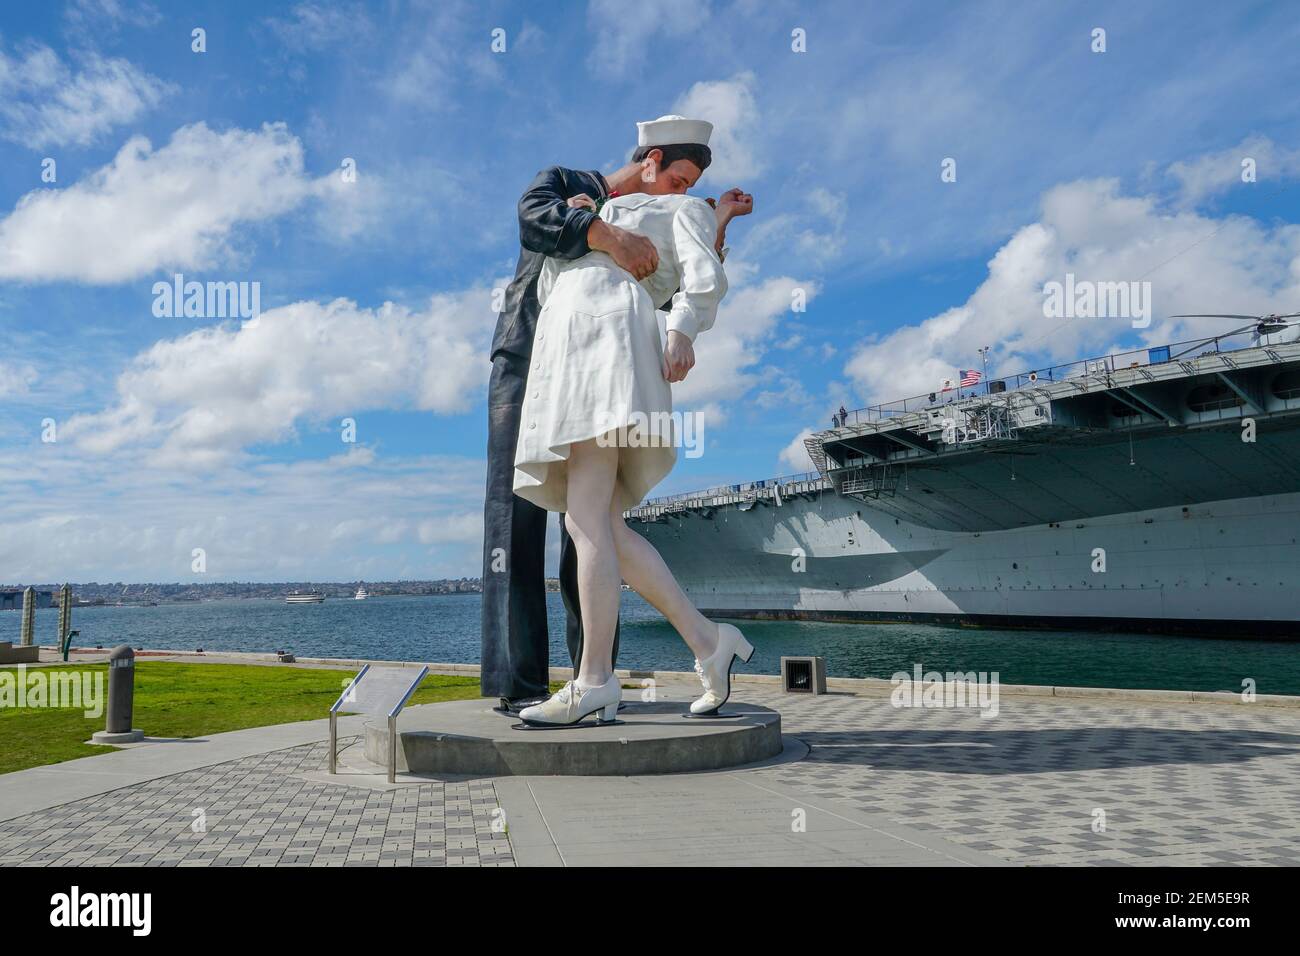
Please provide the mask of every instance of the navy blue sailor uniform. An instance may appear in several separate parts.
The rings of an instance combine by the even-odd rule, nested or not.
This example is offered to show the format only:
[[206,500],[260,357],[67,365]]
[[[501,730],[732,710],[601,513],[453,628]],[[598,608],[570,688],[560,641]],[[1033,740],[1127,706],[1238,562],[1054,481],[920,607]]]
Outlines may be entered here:
[[[489,415],[482,585],[481,694],[512,699],[543,696],[548,693],[549,653],[544,563],[548,511],[513,493],[516,447],[538,315],[537,280],[546,258],[577,259],[590,252],[586,234],[597,216],[592,210],[569,207],[566,200],[583,193],[595,200],[609,198],[608,185],[599,173],[551,167],[539,173],[517,203],[521,248],[515,276],[508,287],[493,337],[488,402]],[[560,514],[560,586],[566,613],[566,643],[576,671],[582,648],[582,625],[578,598],[576,551]],[[616,623],[612,658],[617,661],[619,629]]]

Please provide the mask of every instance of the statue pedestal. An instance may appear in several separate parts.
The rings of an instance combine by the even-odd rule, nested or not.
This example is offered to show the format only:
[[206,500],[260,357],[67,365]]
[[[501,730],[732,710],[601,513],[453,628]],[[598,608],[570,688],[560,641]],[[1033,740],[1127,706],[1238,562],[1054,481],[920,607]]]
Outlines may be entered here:
[[[770,759],[783,752],[779,712],[732,699],[722,710],[726,717],[683,720],[689,701],[649,703],[627,700],[615,723],[597,727],[593,717],[580,726],[518,729],[519,720],[493,711],[494,700],[485,699],[426,705],[408,710],[401,716],[397,762],[398,770],[418,774],[479,775],[646,775],[716,770]],[[389,743],[387,721],[376,721],[365,726],[364,750],[366,758],[376,764],[386,763]]]

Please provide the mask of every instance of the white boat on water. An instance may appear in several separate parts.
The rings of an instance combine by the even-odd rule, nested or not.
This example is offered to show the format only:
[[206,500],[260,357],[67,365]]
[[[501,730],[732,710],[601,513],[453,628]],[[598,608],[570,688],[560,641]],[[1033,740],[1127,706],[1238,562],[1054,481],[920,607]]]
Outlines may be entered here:
[[368,598],[369,595],[363,584],[357,590],[354,596],[354,600],[364,600]]
[[304,592],[296,590],[285,596],[286,603],[293,604],[313,604],[322,603],[325,599],[325,595],[317,591]]

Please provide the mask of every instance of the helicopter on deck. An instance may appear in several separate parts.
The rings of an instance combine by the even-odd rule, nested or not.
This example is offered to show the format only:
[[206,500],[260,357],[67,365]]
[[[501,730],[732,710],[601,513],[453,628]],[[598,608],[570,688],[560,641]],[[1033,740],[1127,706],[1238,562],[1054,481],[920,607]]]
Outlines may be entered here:
[[1173,318],[1211,318],[1245,320],[1250,323],[1224,335],[1230,335],[1251,331],[1251,346],[1262,346],[1284,344],[1300,341],[1300,323],[1293,321],[1300,318],[1300,313],[1279,314],[1271,313],[1263,315],[1231,314],[1186,314],[1170,316]]

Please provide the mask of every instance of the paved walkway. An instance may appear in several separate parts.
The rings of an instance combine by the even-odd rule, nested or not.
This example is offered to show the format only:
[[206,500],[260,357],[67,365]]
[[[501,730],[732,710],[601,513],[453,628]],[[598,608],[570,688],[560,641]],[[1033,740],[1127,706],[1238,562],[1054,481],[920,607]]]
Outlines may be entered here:
[[[822,799],[901,822],[970,850],[978,850],[1014,864],[1175,865],[1300,864],[1300,712],[1249,705],[1162,705],[1002,698],[999,716],[988,720],[967,709],[896,709],[886,700],[837,697],[782,703],[785,726],[812,748],[808,760],[770,771],[764,776]],[[1094,821],[1104,822],[1104,832],[1094,832]],[[756,702],[774,703],[755,693]]]
[[[1300,864],[1300,711],[1259,706],[1177,705],[1003,697],[996,719],[957,709],[896,709],[883,697],[783,695],[771,688],[742,685],[737,698],[779,708],[787,735],[809,746],[805,756],[746,771],[636,778],[511,777],[473,780],[402,777],[392,786],[378,773],[360,773],[359,747],[346,750],[341,776],[324,775],[326,723],[317,721],[217,735],[203,741],[161,742],[0,777],[0,865],[301,865],[866,864],[923,865],[1127,864]],[[660,699],[686,699],[692,688],[662,684]],[[340,732],[354,740],[363,718],[343,718]],[[196,811],[202,811],[207,832],[192,832]]]
[[380,791],[312,782],[301,775],[325,765],[327,745],[309,744],[170,775],[21,816],[0,824],[0,865],[106,865],[175,866],[512,865],[506,834],[493,832],[491,814],[497,803],[490,780],[431,784]]

